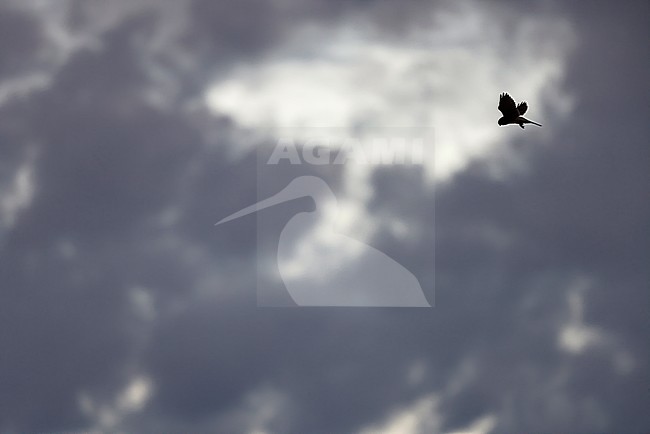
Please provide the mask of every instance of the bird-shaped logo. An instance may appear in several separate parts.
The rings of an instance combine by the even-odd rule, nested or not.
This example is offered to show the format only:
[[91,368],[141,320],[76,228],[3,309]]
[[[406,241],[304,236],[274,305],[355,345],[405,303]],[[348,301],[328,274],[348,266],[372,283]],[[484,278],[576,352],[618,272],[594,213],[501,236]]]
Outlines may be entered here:
[[[418,280],[410,271],[386,254],[358,240],[338,232],[329,223],[324,230],[327,239],[325,245],[317,245],[318,254],[297,272],[295,266],[296,241],[324,221],[323,204],[336,204],[336,198],[326,181],[314,176],[301,176],[291,181],[283,190],[272,196],[222,219],[217,225],[233,220],[263,209],[302,197],[311,197],[316,205],[315,210],[299,213],[290,219],[281,232],[277,254],[277,262],[280,275],[289,295],[298,306],[375,306],[430,307]],[[355,251],[354,260],[346,260],[345,255]]]
[[498,110],[504,115],[497,121],[500,126],[511,124],[518,124],[523,129],[525,124],[533,124],[541,127],[542,125],[536,122],[527,119],[523,117],[529,107],[524,100],[517,105],[511,96],[506,93],[501,93],[499,101]]

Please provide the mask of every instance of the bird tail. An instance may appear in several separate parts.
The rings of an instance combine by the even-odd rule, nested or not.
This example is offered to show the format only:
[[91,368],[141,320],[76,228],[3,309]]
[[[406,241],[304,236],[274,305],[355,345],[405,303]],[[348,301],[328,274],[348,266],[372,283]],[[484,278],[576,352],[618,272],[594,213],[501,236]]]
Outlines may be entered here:
[[542,125],[536,122],[529,120],[525,118],[521,118],[527,123],[529,123],[542,127]]

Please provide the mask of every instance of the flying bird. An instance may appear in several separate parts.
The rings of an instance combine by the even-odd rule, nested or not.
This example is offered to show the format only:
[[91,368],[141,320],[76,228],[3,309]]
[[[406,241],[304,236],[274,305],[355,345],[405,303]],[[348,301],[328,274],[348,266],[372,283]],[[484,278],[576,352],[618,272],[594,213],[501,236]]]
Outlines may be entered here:
[[501,93],[499,101],[498,110],[504,115],[497,121],[500,126],[511,124],[518,124],[523,129],[525,124],[533,124],[541,127],[543,125],[527,119],[523,117],[529,107],[524,100],[517,105],[511,96],[506,93]]

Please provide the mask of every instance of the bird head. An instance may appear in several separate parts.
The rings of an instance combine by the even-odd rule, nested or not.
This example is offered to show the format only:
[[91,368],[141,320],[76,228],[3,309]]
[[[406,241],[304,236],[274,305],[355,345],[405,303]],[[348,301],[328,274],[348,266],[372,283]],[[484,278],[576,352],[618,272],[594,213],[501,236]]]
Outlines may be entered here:
[[335,202],[336,198],[327,183],[319,177],[313,176],[301,176],[292,180],[283,190],[268,198],[264,199],[253,205],[247,207],[219,221],[214,225],[218,225],[239,218],[254,212],[292,200],[303,197],[310,197],[315,200],[325,197],[326,201]]
[[498,125],[502,126],[505,125],[505,120],[502,116],[498,121]]

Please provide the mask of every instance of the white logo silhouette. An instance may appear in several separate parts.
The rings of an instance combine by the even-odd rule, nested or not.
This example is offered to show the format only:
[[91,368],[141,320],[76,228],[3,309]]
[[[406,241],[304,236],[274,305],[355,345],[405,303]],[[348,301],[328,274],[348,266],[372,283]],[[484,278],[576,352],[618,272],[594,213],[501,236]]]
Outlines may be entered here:
[[322,220],[322,204],[328,201],[336,202],[336,197],[326,182],[320,178],[313,176],[301,176],[291,181],[283,190],[269,198],[262,200],[223,219],[215,225],[219,225],[263,209],[302,197],[312,197],[316,204],[315,210],[299,213],[290,219],[280,234],[277,256],[278,269],[288,293],[298,306],[376,306],[431,307],[428,302],[416,277],[403,266],[384,253],[364,243],[328,228],[328,237],[334,241],[335,250],[324,252],[324,258],[329,253],[339,254],[346,251],[360,252],[353,261],[341,261],[333,263],[327,260],[317,264],[318,270],[313,273],[297,273],[288,268],[294,253],[295,241]]

